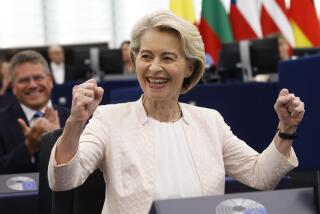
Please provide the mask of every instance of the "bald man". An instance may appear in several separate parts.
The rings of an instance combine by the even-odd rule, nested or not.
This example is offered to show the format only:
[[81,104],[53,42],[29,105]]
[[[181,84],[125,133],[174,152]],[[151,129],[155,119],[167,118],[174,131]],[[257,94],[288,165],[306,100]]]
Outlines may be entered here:
[[82,70],[77,70],[70,66],[65,64],[65,57],[63,48],[59,45],[53,45],[48,48],[48,55],[50,62],[49,64],[55,84],[63,84],[67,82],[71,82],[84,80],[86,79],[86,75],[84,71]]

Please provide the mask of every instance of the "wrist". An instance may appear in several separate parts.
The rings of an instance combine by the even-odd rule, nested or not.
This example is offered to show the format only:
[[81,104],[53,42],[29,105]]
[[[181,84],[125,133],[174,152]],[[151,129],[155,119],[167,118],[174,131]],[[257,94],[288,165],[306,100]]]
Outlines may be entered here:
[[285,140],[293,140],[297,137],[296,132],[296,128],[281,128],[280,125],[277,129],[277,134],[280,139]]
[[297,129],[297,126],[288,126],[284,124],[283,124],[280,122],[278,126],[277,131],[281,132],[282,133],[291,134],[295,134]]
[[66,123],[65,125],[69,125],[74,126],[83,127],[86,123],[86,121],[84,121],[81,119],[73,117],[71,115],[67,118]]
[[33,145],[31,141],[27,139],[25,140],[25,144],[30,156],[33,156],[39,149],[37,146]]
[[297,136],[296,133],[290,134],[284,132],[278,131],[277,133],[279,138],[283,140],[292,140],[296,139]]
[[81,120],[74,119],[71,117],[69,117],[66,122],[64,127],[64,131],[65,130],[71,131],[75,133],[80,133],[80,135],[85,126],[86,122],[85,122]]

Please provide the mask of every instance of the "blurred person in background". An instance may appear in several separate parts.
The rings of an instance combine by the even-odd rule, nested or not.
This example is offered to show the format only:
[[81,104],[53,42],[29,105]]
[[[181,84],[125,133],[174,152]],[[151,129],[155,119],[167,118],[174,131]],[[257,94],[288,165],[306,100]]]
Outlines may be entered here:
[[285,60],[295,59],[298,57],[292,54],[292,48],[289,43],[287,39],[281,33],[275,36],[278,38],[279,48],[279,54],[280,60],[284,61]]
[[130,60],[129,53],[129,51],[130,41],[127,40],[122,42],[120,48],[121,50],[122,64],[123,62],[122,66],[123,74],[134,74],[134,68]]
[[76,70],[74,66],[68,65],[65,62],[65,55],[62,46],[58,45],[51,45],[48,49],[47,51],[48,55],[50,61],[49,64],[53,78],[55,84],[63,84],[67,82],[72,82],[81,81],[86,79],[86,73],[82,70]]
[[1,61],[0,62],[0,81],[1,79],[0,86],[0,96],[5,94],[10,91],[10,84],[11,82],[9,70],[9,61],[5,60]]
[[10,60],[9,70],[12,81],[11,85],[13,94],[15,95],[17,101],[0,111],[0,174],[34,172],[38,171],[39,163],[39,153],[42,135],[50,131],[63,127],[66,120],[69,114],[69,110],[52,104],[50,99],[53,86],[53,82],[47,62],[42,55],[34,51],[25,51],[19,52]]
[[[267,37],[273,38],[275,38],[274,37],[278,39],[278,43],[279,59],[281,61],[292,60],[297,58],[296,56],[292,55],[292,50],[289,43],[285,37],[280,33],[275,33],[277,34],[272,34]],[[259,74],[254,77],[255,81],[262,82],[277,82],[278,80],[278,73],[275,73],[271,74]]]

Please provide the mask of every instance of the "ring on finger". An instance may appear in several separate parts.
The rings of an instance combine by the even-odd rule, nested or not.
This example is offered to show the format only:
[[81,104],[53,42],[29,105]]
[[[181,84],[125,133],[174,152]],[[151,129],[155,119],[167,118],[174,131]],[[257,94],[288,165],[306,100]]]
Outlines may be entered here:
[[85,89],[84,94],[84,96],[87,96],[88,94],[88,89]]

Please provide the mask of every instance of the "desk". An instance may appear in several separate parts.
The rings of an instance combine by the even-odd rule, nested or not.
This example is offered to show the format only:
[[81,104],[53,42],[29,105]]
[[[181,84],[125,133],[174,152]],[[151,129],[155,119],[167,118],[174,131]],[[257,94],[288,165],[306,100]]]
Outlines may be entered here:
[[127,80],[137,80],[137,77],[135,73],[131,74],[117,74],[111,75],[113,74],[105,75],[103,78],[104,81],[112,81]]
[[[38,207],[39,209],[38,181],[39,177],[38,173],[25,173],[27,174],[0,175],[0,213],[3,214],[38,214],[39,212]],[[104,185],[103,178],[100,173],[94,173],[97,175],[94,177],[90,176],[86,183],[86,188],[82,189],[80,188],[75,192],[70,194],[66,192],[58,192],[58,194],[61,194],[59,200],[55,199],[55,203],[59,203],[59,208],[56,207],[54,210],[60,214],[62,211],[58,209],[63,209],[63,213],[68,213],[68,210],[74,210],[69,212],[82,213],[88,213],[88,207],[92,207],[97,204],[97,200],[103,202],[104,197],[104,191],[102,191],[102,195],[96,188],[102,189],[101,185]],[[33,178],[36,182],[36,188],[32,190],[26,191],[17,191],[10,189],[5,185],[8,179],[15,176],[24,176]],[[238,182],[230,177],[226,177],[225,184],[227,193],[243,192],[256,191],[246,186]],[[284,177],[281,181],[277,188],[278,189],[286,188],[290,188],[290,178]],[[87,199],[88,193],[92,194],[94,193],[90,200]],[[46,214],[51,214],[46,208],[45,210]],[[99,212],[91,212],[94,213],[100,213],[102,209],[99,209]],[[77,203],[81,203],[81,205],[76,205]],[[100,199],[96,197],[103,197]],[[82,206],[81,210],[78,209]],[[91,205],[89,206],[89,202]],[[45,195],[41,196],[44,197]]]
[[[38,200],[38,195],[39,173],[27,173],[25,174],[18,174],[4,175],[0,175],[0,208],[1,214],[32,214],[37,214],[39,209]],[[27,190],[20,191],[11,189],[7,186],[8,180],[19,177],[21,178],[23,176],[24,177],[30,178],[34,180],[34,182],[27,182],[25,188]]]
[[210,214],[214,213],[218,214],[237,213],[242,213],[247,214],[251,213],[268,214],[317,214],[313,201],[313,188],[303,188],[301,189],[280,190],[274,191],[255,192],[247,193],[242,193],[212,196],[193,198],[166,200],[161,200],[154,202],[150,214]]

